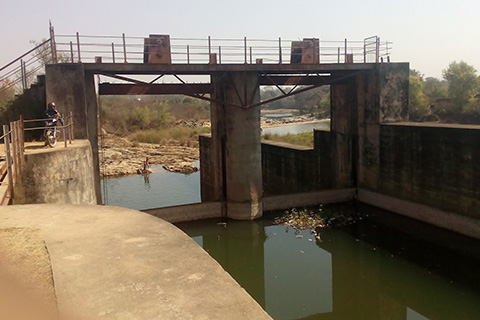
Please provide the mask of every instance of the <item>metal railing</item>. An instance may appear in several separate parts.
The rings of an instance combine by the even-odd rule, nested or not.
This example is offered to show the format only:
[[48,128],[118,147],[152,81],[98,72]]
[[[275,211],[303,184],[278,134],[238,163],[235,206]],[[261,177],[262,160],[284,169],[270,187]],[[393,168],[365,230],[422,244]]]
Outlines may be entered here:
[[46,62],[51,62],[52,51],[51,50],[50,39],[48,39],[6,65],[0,68],[0,93],[9,89],[12,88],[17,92],[21,90],[26,90],[30,85],[36,81],[35,76],[39,74],[39,72],[43,70]]
[[[144,37],[127,36],[124,34],[116,36],[79,35],[78,31],[75,35],[55,35],[54,27],[50,24],[49,32],[50,38],[6,65],[0,68],[0,93],[13,87],[16,92],[20,91],[19,82],[23,90],[27,89],[36,80],[32,77],[38,74],[49,63],[91,63],[95,62],[118,63],[144,63],[149,48],[156,45],[146,41]],[[252,39],[245,37],[241,39],[213,38],[209,36],[205,38],[169,38],[169,53],[172,64],[206,64],[210,63],[227,64],[241,64],[268,63],[277,64],[290,63],[293,54],[292,43],[299,40],[275,39]],[[310,40],[318,41],[318,63],[355,63],[380,62],[385,58],[389,61],[393,43],[387,41],[381,42],[379,36],[372,36],[359,41],[350,40],[332,41],[310,38]]]
[[[3,125],[3,134],[0,139],[4,141],[4,161],[0,161],[0,206],[11,204],[14,197],[14,187],[21,175],[24,165],[25,143],[24,132],[34,130],[44,130],[49,127],[44,126],[25,128],[23,124],[27,123],[42,122],[52,119],[40,119],[24,120],[21,116],[20,119],[9,124],[11,125]],[[67,147],[67,140],[71,144],[74,139],[73,130],[73,118],[71,112],[66,118],[66,125],[56,127],[63,130],[64,146]]]
[[[211,53],[216,55],[216,64],[236,64],[240,63],[253,64],[260,60],[264,63],[289,63],[292,50],[292,42],[297,40],[288,40],[279,38],[274,40],[258,39],[217,39],[209,37],[204,39],[196,38],[170,38],[170,44],[171,64],[206,64],[211,63]],[[146,50],[151,45],[145,42],[145,37],[127,37],[124,33],[120,36],[101,36],[81,35],[77,33],[73,35],[56,35],[53,39],[57,57],[61,57],[64,62],[76,63],[83,62],[93,63],[100,61],[110,63],[143,63]],[[392,48],[392,42],[381,42],[379,37],[375,36],[358,41],[354,41],[345,39],[340,41],[330,41],[318,39],[319,43],[319,63],[341,63],[350,62],[355,63],[378,62],[384,57],[388,58]]]
[[24,149],[23,126],[23,122],[21,119],[10,123],[10,125],[3,125],[3,134],[0,138],[4,140],[5,162],[0,168],[0,205],[7,205],[11,204],[14,197],[14,185],[20,177],[24,162]]

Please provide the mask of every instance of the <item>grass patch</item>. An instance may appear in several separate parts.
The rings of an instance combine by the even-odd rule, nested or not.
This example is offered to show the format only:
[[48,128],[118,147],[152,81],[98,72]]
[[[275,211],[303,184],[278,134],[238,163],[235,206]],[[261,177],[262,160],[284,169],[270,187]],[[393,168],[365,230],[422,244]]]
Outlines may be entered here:
[[313,132],[306,132],[308,133],[292,134],[283,135],[273,134],[266,134],[262,136],[262,139],[270,140],[272,141],[283,142],[297,145],[301,145],[311,147],[313,147],[314,143],[314,139]]
[[132,141],[139,143],[165,144],[169,141],[174,140],[181,143],[183,145],[188,145],[193,144],[198,142],[198,136],[201,134],[209,133],[211,128],[207,127],[190,128],[188,127],[170,127],[172,128],[153,129],[135,132],[132,137]]

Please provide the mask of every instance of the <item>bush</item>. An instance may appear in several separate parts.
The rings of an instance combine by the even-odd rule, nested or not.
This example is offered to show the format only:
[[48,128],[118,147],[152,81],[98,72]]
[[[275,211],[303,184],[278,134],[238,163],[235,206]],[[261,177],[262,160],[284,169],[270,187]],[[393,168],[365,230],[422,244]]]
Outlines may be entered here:
[[311,147],[313,147],[314,141],[314,139],[313,132],[307,132],[309,133],[291,134],[284,135],[272,134],[266,134],[262,136],[262,139],[270,140],[279,142],[283,142],[297,145],[301,145]]

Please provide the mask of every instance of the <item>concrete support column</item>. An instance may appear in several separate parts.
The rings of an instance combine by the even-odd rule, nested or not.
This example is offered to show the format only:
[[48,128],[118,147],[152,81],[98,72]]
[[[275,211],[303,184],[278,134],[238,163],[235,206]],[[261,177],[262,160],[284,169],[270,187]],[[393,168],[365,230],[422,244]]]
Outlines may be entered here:
[[331,85],[331,153],[333,161],[332,167],[333,175],[333,180],[332,185],[336,188],[346,188],[355,186],[356,182],[356,165],[357,153],[356,149],[357,117],[357,107],[355,82],[354,78],[350,78],[339,84]]
[[357,76],[357,99],[359,123],[358,128],[358,133],[359,139],[358,146],[359,150],[358,175],[358,187],[373,190],[377,190],[382,188],[379,181],[380,173],[380,128],[382,123],[386,123],[408,121],[408,102],[409,68],[409,64],[377,64],[374,70],[366,71]]
[[95,191],[97,198],[98,204],[102,204],[101,185],[100,180],[99,157],[98,130],[98,115],[97,96],[95,90],[95,85],[94,74],[90,73],[85,73],[85,95],[86,101],[85,101],[87,113],[86,123],[87,125],[87,137],[91,145],[93,153],[94,176],[95,184]]
[[87,124],[86,95],[84,71],[83,64],[54,64],[50,65],[46,65],[46,73],[45,77],[46,85],[46,99],[47,103],[54,101],[59,112],[63,115],[73,112],[74,130],[75,138],[79,139],[83,139],[87,138]]
[[249,105],[260,101],[257,73],[239,72],[232,72],[225,74],[211,77],[214,84],[214,99],[231,103],[212,102],[212,160],[218,169],[215,174],[215,195],[226,201],[226,214],[229,218],[247,220],[261,217],[263,213],[262,196],[263,198],[261,156],[260,107],[250,108],[243,108],[230,105]]

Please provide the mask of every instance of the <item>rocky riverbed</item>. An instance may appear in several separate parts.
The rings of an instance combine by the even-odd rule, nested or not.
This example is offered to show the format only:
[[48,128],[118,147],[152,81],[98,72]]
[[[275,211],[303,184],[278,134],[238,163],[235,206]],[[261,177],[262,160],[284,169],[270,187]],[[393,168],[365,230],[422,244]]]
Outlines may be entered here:
[[[199,151],[198,146],[190,147],[177,145],[173,142],[163,145],[132,142],[125,138],[107,135],[103,140],[99,149],[100,153],[100,170],[101,176],[119,176],[137,174],[139,170],[143,169],[144,162],[148,156],[150,165],[155,164],[162,164],[165,169],[172,172],[191,173],[200,169],[192,164],[199,159]],[[152,169],[147,169],[150,173]]]
[[[149,164],[160,164],[168,171],[188,174],[200,170],[193,163],[199,159],[199,154],[198,141],[191,146],[183,146],[173,141],[163,145],[143,143],[131,142],[127,138],[119,137],[104,133],[99,145],[100,159],[100,168],[101,176],[108,177],[137,174],[138,170],[142,170],[144,162],[148,156]],[[296,123],[318,122],[319,120],[311,116],[303,115],[285,118],[261,118],[261,124],[262,128],[285,125]],[[202,126],[210,126],[210,123],[202,123]],[[150,168],[147,172],[151,172]]]

